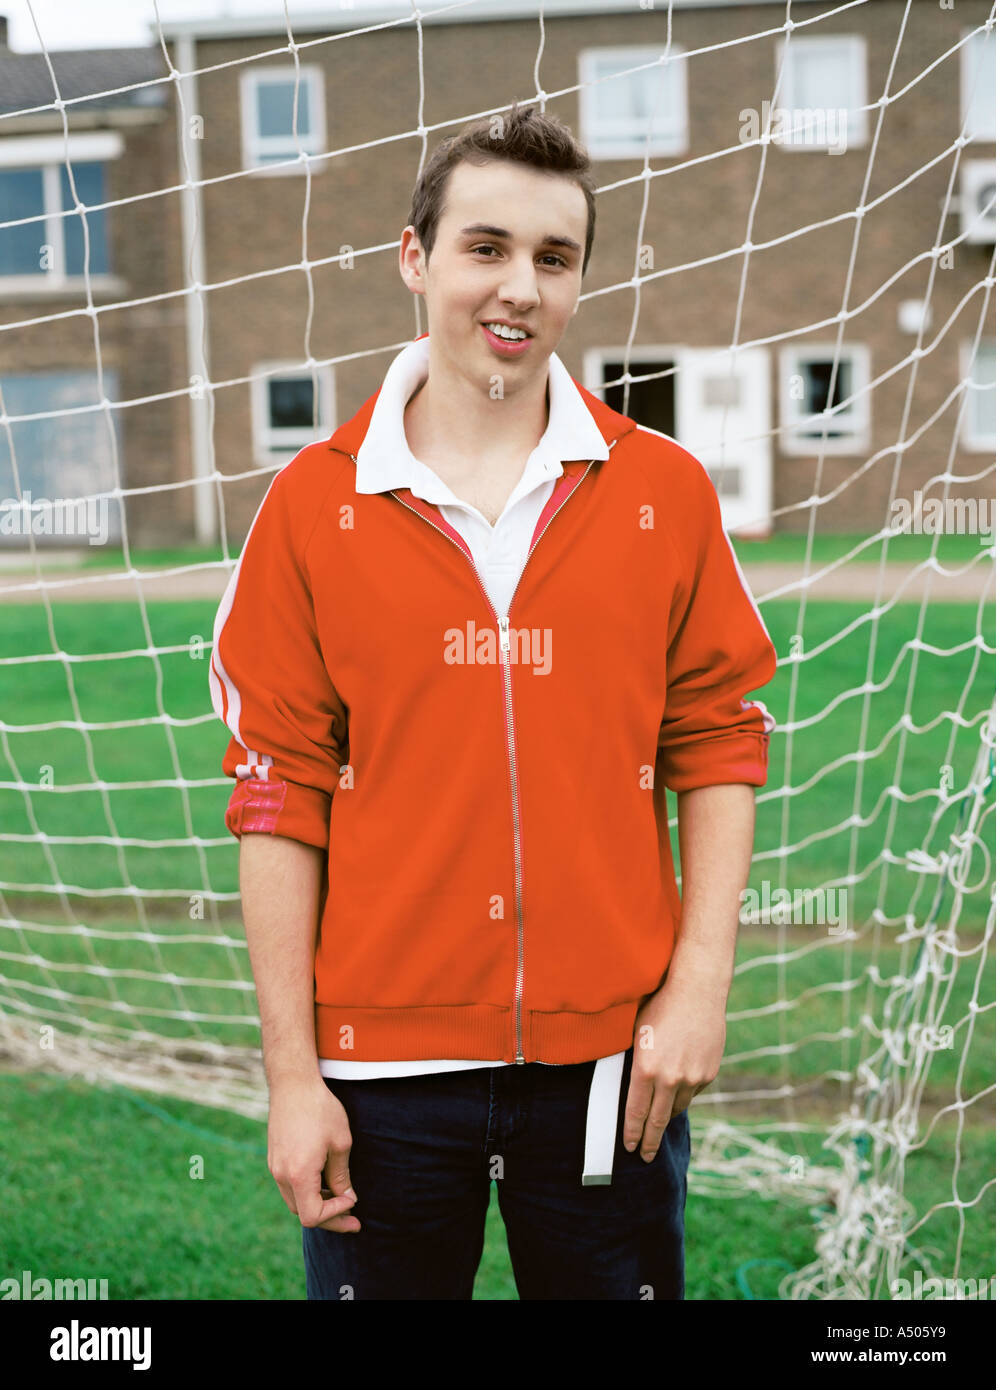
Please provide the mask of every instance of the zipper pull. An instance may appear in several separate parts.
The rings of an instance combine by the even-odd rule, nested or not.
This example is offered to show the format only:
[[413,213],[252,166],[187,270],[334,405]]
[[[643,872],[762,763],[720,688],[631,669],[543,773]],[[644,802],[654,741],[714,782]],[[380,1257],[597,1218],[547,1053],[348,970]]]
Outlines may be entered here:
[[503,651],[510,651],[509,625],[509,617],[506,615],[499,618],[500,648]]

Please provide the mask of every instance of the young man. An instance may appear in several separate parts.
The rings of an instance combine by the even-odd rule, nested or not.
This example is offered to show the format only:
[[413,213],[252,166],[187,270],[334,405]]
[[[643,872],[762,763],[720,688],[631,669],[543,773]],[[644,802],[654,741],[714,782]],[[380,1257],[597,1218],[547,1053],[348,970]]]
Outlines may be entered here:
[[[771,715],[744,697],[772,679],[776,654],[722,526],[717,495],[702,465],[677,444],[609,408],[570,377],[555,351],[576,309],[595,227],[589,159],[561,122],[516,108],[500,132],[485,121],[440,145],[421,174],[399,251],[402,280],[425,299],[429,329],[395,358],[379,391],[326,441],[307,446],[274,477],[215,619],[211,688],[216,710],[232,732],[223,769],[237,780],[225,822],[240,839],[240,882],[270,1095],[268,1167],[302,1228],[309,1299],[469,1299],[480,1259],[491,1180],[495,1178],[520,1298],[681,1299],[689,1103],[720,1067],[739,907],[753,849],[754,787],[765,784]],[[672,867],[665,784],[677,794],[683,900]]]

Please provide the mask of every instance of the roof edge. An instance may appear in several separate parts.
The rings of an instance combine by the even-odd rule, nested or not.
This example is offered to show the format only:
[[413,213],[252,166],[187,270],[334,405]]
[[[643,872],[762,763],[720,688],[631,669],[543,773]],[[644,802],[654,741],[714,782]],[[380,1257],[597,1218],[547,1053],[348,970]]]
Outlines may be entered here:
[[[346,32],[394,22],[400,24],[414,24],[408,0],[383,0],[361,9],[337,8],[294,17],[291,22],[292,32]],[[288,33],[284,14],[275,10],[271,15],[223,16],[183,20],[164,21],[161,26],[164,38],[236,38]],[[539,18],[536,0],[446,0],[434,8],[421,8],[422,23],[451,24]],[[543,19],[613,14],[652,15],[660,11],[634,8],[633,0],[544,0]],[[672,0],[674,9],[743,8],[745,3],[761,6],[784,5],[784,0]],[[796,0],[797,5],[814,4],[818,0]],[[150,31],[158,35],[158,29],[150,25]]]

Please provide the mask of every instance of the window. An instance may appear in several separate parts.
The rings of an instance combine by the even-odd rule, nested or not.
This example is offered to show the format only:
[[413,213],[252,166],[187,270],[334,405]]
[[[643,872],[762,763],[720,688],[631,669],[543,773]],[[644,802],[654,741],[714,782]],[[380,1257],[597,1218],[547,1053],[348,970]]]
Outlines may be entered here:
[[[630,382],[626,414],[640,424],[672,437],[675,433],[675,362],[656,355],[644,348],[632,348],[629,354],[629,375],[648,379]],[[586,366],[586,378],[593,383],[590,388],[614,410],[623,412],[624,386],[620,380],[625,370],[624,357],[603,349],[595,349],[590,352]]]
[[683,47],[672,45],[667,63],[658,62],[665,50],[657,47],[590,49],[580,54],[579,65],[581,137],[593,158],[642,158],[646,155],[671,155],[683,153],[688,145],[686,75]]
[[[312,156],[325,148],[325,119],[322,69],[315,66],[301,66],[300,75],[292,65],[243,71],[241,92],[243,152],[243,167],[249,170],[288,160],[297,161],[269,171],[274,174],[302,173],[306,164],[298,158],[301,151]],[[295,92],[296,96],[296,133],[295,128]]]
[[[5,408],[10,416],[34,416],[43,418],[12,419],[8,434],[0,431],[0,507],[10,513],[5,524],[15,529],[0,536],[0,544],[6,545],[28,537],[10,518],[18,513],[10,505],[16,498],[14,462],[24,503],[41,504],[81,498],[110,490],[116,485],[114,441],[121,461],[118,412],[108,411],[82,410],[100,402],[97,373],[89,369],[0,375]],[[112,498],[97,499],[92,506],[106,515],[107,540],[120,540],[120,503]],[[109,400],[115,401],[118,393],[117,371],[105,368],[103,382]],[[51,542],[66,545],[66,535],[52,535]],[[36,543],[45,543],[50,537],[36,532]]]
[[[778,47],[776,74],[781,70],[782,75],[771,123],[772,140],[786,149],[830,149],[838,151],[867,144],[866,79],[866,43],[861,36],[794,36],[789,41],[782,40]],[[767,125],[762,118],[761,131]]]
[[57,288],[84,284],[87,270],[83,220],[85,215],[89,239],[89,276],[108,276],[110,269],[109,240],[106,209],[99,206],[107,201],[106,158],[118,157],[124,144],[117,133],[102,132],[87,136],[70,136],[69,159],[81,212],[75,207],[63,139],[14,137],[0,141],[0,207],[4,208],[2,222],[20,224],[0,226],[0,279],[5,290],[16,286]]
[[862,346],[841,347],[831,400],[830,389],[834,360],[833,345],[783,349],[780,366],[782,431],[781,444],[783,452],[794,454],[849,454],[867,448],[870,424],[869,408],[870,356],[867,348]]
[[738,498],[743,494],[744,486],[743,470],[739,465],[729,464],[722,467],[718,466],[707,468],[708,475],[720,497]]
[[974,363],[971,359],[971,344],[963,344],[961,358],[961,376],[969,384],[966,388],[967,397],[962,418],[962,441],[965,448],[989,452],[996,449],[996,339],[984,339],[979,342]]
[[980,140],[996,141],[996,36],[975,32],[961,48],[961,113],[966,135]]
[[[329,435],[332,430],[333,408],[333,383],[330,368],[317,368],[314,374],[297,366],[273,363],[258,365],[254,370],[252,385],[253,433],[257,462],[264,465],[293,454],[306,445]],[[318,387],[317,403],[315,397],[316,382]]]

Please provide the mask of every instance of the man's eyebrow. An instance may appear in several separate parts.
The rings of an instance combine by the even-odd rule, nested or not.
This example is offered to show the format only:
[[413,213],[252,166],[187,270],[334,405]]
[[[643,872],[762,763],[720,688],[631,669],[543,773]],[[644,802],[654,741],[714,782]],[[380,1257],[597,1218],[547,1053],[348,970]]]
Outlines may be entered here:
[[[512,239],[512,233],[506,229],[488,224],[476,223],[461,228],[461,235],[486,235],[508,240]],[[580,253],[583,248],[575,241],[568,237],[550,234],[541,238],[541,244],[564,247]]]

